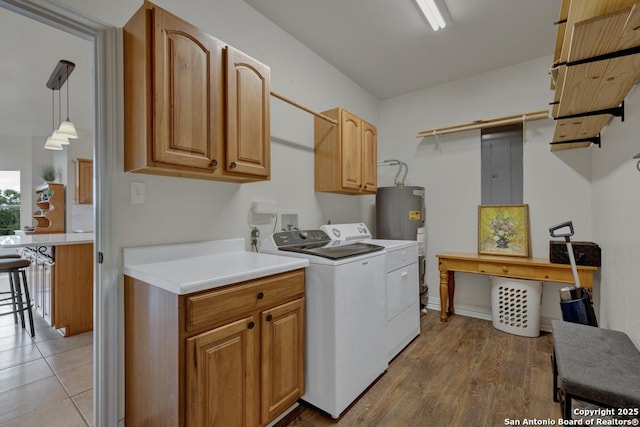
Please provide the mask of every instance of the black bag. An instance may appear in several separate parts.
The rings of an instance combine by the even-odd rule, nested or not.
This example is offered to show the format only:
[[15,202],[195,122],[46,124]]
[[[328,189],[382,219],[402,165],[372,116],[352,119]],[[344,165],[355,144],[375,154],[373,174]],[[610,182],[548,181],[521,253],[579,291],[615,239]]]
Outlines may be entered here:
[[[572,288],[564,288],[560,291],[561,297],[560,303],[563,320],[568,322],[584,324],[585,325],[597,327],[598,323],[590,296],[589,291],[583,287],[578,288],[574,287]],[[571,290],[572,299],[567,300],[563,298],[563,291],[567,290]]]
[[[575,260],[577,265],[601,267],[601,248],[596,243],[590,242],[572,242],[573,249]],[[565,241],[558,241],[550,240],[549,257],[551,263],[570,264]]]

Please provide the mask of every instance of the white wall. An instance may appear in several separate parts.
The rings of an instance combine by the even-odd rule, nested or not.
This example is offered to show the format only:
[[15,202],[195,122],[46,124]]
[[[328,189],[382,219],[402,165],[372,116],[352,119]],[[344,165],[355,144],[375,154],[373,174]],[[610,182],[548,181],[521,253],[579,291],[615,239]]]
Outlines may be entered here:
[[[442,252],[477,252],[477,207],[480,203],[480,131],[476,130],[442,136],[438,145],[436,137],[415,139],[420,130],[545,109],[552,96],[549,86],[548,71],[551,57],[539,59],[384,101],[380,105],[378,159],[395,158],[407,163],[410,168],[406,183],[424,186],[426,190],[427,273],[426,280],[429,286],[429,306],[439,306],[439,275],[436,254]],[[560,154],[550,153],[549,146],[553,131],[553,120],[527,122],[523,156],[524,180],[524,203],[529,204],[530,213],[532,257],[548,257],[548,227],[566,220],[573,220],[576,231],[575,240],[592,240],[589,150],[574,150]],[[456,274],[456,308],[458,312],[489,318],[491,310],[489,278],[478,275]],[[562,285],[544,284],[542,316],[546,318],[561,318],[557,292]],[[379,167],[379,186],[392,185],[397,168]],[[371,208],[363,207],[364,212],[371,212]]]
[[625,99],[625,121],[621,122],[619,118],[614,118],[602,132],[602,148],[593,152],[592,159],[593,180],[592,187],[593,233],[594,239],[602,248],[602,258],[599,319],[600,326],[623,331],[630,335],[636,346],[640,347],[640,317],[638,313],[640,301],[640,172],[636,167],[638,160],[631,158],[640,152],[640,144],[637,137],[640,132],[640,94],[636,89]]

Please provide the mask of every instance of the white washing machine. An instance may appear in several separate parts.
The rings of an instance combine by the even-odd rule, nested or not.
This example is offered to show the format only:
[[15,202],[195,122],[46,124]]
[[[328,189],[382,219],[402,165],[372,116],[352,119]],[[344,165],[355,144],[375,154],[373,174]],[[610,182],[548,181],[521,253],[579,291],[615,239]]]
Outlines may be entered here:
[[260,252],[307,258],[310,263],[305,272],[306,296],[306,325],[305,392],[301,399],[337,418],[370,385],[386,370],[388,363],[386,342],[380,339],[380,334],[385,334],[387,325],[385,313],[386,302],[385,261],[385,247],[363,242],[339,242],[331,239],[321,230],[276,232],[261,242]]
[[336,224],[324,225],[320,228],[327,233],[333,240],[344,242],[359,242],[375,244],[386,248],[386,293],[387,347],[388,361],[390,361],[397,355],[416,337],[420,334],[420,316],[418,268],[418,248],[417,241],[372,239],[371,234],[365,224],[361,223],[352,224]]

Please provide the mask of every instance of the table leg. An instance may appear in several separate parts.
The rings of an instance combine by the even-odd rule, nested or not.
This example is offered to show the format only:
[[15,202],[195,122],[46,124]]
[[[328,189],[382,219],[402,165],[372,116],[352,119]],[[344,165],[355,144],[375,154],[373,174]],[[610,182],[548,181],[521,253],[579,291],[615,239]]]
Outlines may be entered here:
[[444,271],[440,270],[440,290],[441,312],[441,321],[445,323],[448,319],[447,311],[446,307],[448,299],[448,285],[449,281],[448,277],[449,277],[448,271]]
[[455,314],[454,304],[455,282],[455,272],[453,271],[449,271],[448,274],[448,298],[449,306],[448,313],[446,313],[450,316]]

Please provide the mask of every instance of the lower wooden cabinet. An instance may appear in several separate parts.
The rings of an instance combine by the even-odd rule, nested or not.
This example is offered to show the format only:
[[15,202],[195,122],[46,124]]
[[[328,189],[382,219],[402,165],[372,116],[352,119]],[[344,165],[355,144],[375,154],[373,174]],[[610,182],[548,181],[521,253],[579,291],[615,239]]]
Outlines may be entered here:
[[176,295],[125,275],[125,425],[130,426],[149,425],[162,426],[264,426],[293,404],[304,392],[304,270],[297,270],[188,295]]
[[64,333],[67,337],[93,330],[93,243],[83,243],[81,244],[61,245],[50,247],[49,256],[42,254],[32,248],[26,248],[22,250],[22,256],[31,262],[27,272],[27,278],[31,295],[35,309],[47,323]]
[[257,425],[256,414],[258,395],[256,376],[259,368],[256,364],[259,358],[256,322],[252,315],[188,339],[186,344],[187,410],[187,426],[207,426],[211,425],[230,426],[250,426]]
[[261,377],[262,399],[261,421],[265,423],[274,418],[293,404],[304,392],[304,297],[261,313],[262,329],[261,335],[262,363]]

